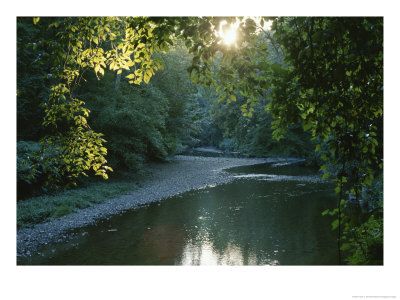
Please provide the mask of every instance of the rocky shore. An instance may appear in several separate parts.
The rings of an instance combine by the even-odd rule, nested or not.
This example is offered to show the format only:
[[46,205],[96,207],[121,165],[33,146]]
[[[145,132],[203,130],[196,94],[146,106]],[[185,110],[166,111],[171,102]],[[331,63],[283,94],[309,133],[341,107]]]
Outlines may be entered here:
[[213,157],[175,156],[170,163],[149,164],[146,168],[148,174],[139,179],[140,188],[129,194],[110,199],[107,202],[83,209],[71,215],[45,223],[39,224],[32,228],[26,228],[20,229],[17,233],[17,256],[29,256],[33,254],[40,245],[61,241],[68,237],[68,231],[77,228],[92,224],[99,220],[128,210],[135,209],[144,204],[157,201],[191,190],[230,182],[235,179],[234,175],[224,171],[224,169],[240,166],[259,164],[269,162],[279,162],[286,159],[260,159]]

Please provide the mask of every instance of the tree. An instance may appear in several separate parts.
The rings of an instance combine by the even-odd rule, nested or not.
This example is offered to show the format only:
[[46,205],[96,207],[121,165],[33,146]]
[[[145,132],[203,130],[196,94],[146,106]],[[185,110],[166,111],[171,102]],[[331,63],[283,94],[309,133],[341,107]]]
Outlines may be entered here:
[[[332,174],[337,184],[335,191],[339,194],[338,207],[330,214],[337,214],[338,218],[332,224],[333,229],[338,228],[338,245],[340,249],[341,241],[342,223],[345,216],[344,211],[347,194],[354,194],[357,199],[361,198],[363,187],[370,185],[383,166],[382,135],[383,101],[383,18],[291,18],[275,18],[272,30],[273,34],[267,36],[279,54],[274,62],[267,58],[266,43],[256,37],[256,30],[250,31],[247,42],[233,52],[222,51],[223,56],[219,72],[215,72],[219,82],[203,79],[198,82],[217,83],[217,91],[221,91],[219,100],[235,101],[235,94],[241,94],[248,99],[242,106],[242,110],[245,115],[252,116],[256,104],[268,97],[272,100],[266,107],[274,119],[272,123],[274,137],[278,140],[284,136],[289,125],[301,122],[305,130],[310,132],[314,140],[318,142],[315,149],[328,164],[337,166]],[[321,167],[321,171],[325,171],[324,178],[329,178],[326,164]],[[201,76],[210,77],[207,72],[198,72]],[[248,20],[249,27],[255,27],[254,21]],[[203,49],[202,53],[208,52]]]
[[[279,18],[274,21],[273,34],[265,32],[265,39],[261,38],[257,23],[251,18],[239,18],[237,47],[224,47],[215,31],[223,21],[236,22],[236,18],[72,18],[58,19],[46,26],[57,29],[57,41],[43,40],[42,44],[51,50],[53,69],[52,77],[61,82],[53,85],[46,105],[44,125],[54,128],[53,134],[45,139],[52,145],[61,145],[63,155],[81,147],[68,161],[72,160],[75,167],[70,170],[75,176],[95,166],[96,173],[106,176],[104,150],[91,155],[91,149],[78,143],[79,139],[90,140],[94,150],[103,148],[101,137],[91,130],[86,120],[89,111],[83,107],[84,103],[73,97],[74,89],[78,86],[84,72],[91,68],[97,77],[102,76],[106,67],[120,74],[126,69],[130,83],[148,83],[150,79],[161,66],[161,61],[153,56],[156,50],[167,51],[174,42],[174,37],[183,41],[193,57],[189,71],[192,81],[215,86],[220,95],[219,100],[236,101],[236,95],[240,93],[247,100],[241,106],[244,114],[250,116],[260,99],[272,98],[268,108],[273,116],[274,135],[278,140],[285,131],[287,125],[302,121],[304,128],[322,141],[329,141],[331,151],[323,156],[334,161],[362,161],[364,165],[351,171],[354,179],[354,193],[359,194],[362,185],[372,181],[372,169],[382,164],[374,151],[379,142],[375,139],[377,128],[373,123],[382,116],[382,18]],[[267,54],[269,45],[276,55],[275,62]],[[218,54],[219,68],[213,70],[212,61]],[[76,167],[80,161],[86,167]],[[362,147],[362,152],[351,149]],[[281,64],[283,54],[286,60]],[[60,120],[68,121],[59,125]]]
[[[311,131],[314,138],[318,138],[328,144],[328,150],[322,154],[322,158],[333,164],[340,166],[335,179],[339,196],[337,211],[338,220],[333,223],[333,228],[338,227],[340,245],[341,222],[344,217],[345,197],[347,193],[355,194],[357,199],[361,199],[362,187],[370,185],[374,177],[374,171],[382,167],[382,143],[377,142],[378,124],[383,115],[383,18],[290,18],[286,20],[278,20],[275,25],[277,41],[283,46],[287,54],[287,61],[291,67],[286,68],[276,67],[275,74],[276,86],[285,86],[286,90],[277,87],[274,92],[274,99],[269,108],[276,119],[275,128],[279,130],[288,123],[302,119],[304,128]],[[321,150],[320,144],[315,150]],[[325,171],[325,165],[320,168]]]
[[[128,71],[127,79],[134,84],[148,83],[157,70],[161,69],[161,62],[153,55],[155,51],[166,51],[173,42],[173,37],[184,40],[185,44],[193,55],[193,62],[191,70],[195,77],[209,72],[207,65],[201,66],[200,61],[209,61],[217,50],[219,40],[212,28],[218,27],[223,18],[167,18],[129,17],[125,18],[103,17],[81,17],[79,18],[58,18],[42,21],[38,17],[32,20],[43,29],[53,30],[56,39],[44,37],[40,42],[42,49],[46,51],[46,55],[40,58],[42,64],[51,65],[52,82],[48,99],[43,103],[45,110],[44,125],[48,133],[41,141],[43,151],[54,154],[44,157],[57,157],[59,161],[57,168],[47,179],[48,183],[58,183],[66,178],[73,184],[81,173],[87,176],[89,171],[107,178],[107,172],[112,170],[107,164],[105,157],[107,150],[104,145],[105,141],[101,134],[94,131],[87,122],[90,111],[85,107],[85,103],[76,97],[76,90],[80,85],[85,72],[92,70],[97,78],[103,77],[106,68],[121,74],[123,70]],[[36,175],[32,171],[31,178]],[[202,76],[206,80],[210,77]]]

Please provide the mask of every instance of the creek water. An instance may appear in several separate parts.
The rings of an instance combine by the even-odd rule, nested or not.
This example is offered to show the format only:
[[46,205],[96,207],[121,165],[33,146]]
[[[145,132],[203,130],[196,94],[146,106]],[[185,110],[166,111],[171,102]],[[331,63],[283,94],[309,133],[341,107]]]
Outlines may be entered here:
[[331,217],[320,215],[324,209],[336,207],[336,198],[331,184],[321,181],[319,175],[299,165],[271,164],[233,168],[229,170],[237,179],[230,183],[187,192],[111,218],[73,232],[74,238],[66,242],[50,245],[40,248],[38,253],[28,259],[21,259],[17,264],[68,265],[338,265],[336,233],[330,230]]

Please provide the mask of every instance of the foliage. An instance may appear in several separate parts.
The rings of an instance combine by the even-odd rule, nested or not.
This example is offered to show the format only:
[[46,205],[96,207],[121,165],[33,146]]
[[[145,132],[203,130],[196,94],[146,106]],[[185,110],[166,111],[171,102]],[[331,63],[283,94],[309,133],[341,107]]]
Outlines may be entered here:
[[[45,117],[43,123],[48,134],[41,139],[44,152],[54,155],[43,155],[45,166],[53,165],[54,169],[47,178],[46,183],[50,185],[58,185],[64,182],[66,177],[68,182],[74,184],[78,175],[83,174],[91,169],[97,174],[107,178],[104,154],[106,154],[106,150],[103,146],[104,141],[100,134],[93,132],[86,121],[89,111],[83,107],[84,102],[77,99],[72,95],[73,84],[78,80],[79,71],[72,68],[82,55],[84,46],[93,40],[93,36],[89,38],[91,24],[82,22],[74,24],[70,22],[60,23],[58,19],[51,19],[50,25],[48,19],[41,23],[40,30],[51,30],[59,27],[59,31],[55,33],[51,39],[44,35],[35,45],[43,54],[36,58],[36,64],[51,66],[48,76],[52,78],[52,83],[47,101],[42,102],[44,109]],[[96,58],[92,54],[85,63],[95,66]],[[70,32],[80,30],[76,37]],[[61,163],[53,164],[55,158],[59,159]]]
[[[373,169],[381,165],[380,157],[376,155],[375,147],[379,145],[375,138],[377,129],[372,123],[383,114],[383,78],[382,67],[383,49],[382,18],[290,18],[286,20],[278,20],[275,25],[277,41],[282,44],[287,53],[286,59],[292,67],[276,67],[274,71],[278,82],[274,83],[278,86],[274,91],[274,99],[269,108],[278,121],[274,125],[277,131],[288,123],[302,119],[304,128],[311,131],[314,137],[327,142],[330,150],[323,157],[332,163],[341,165],[347,162],[358,161],[359,165],[355,166],[347,173],[338,174],[338,177],[351,177],[354,181],[353,186],[357,194],[361,192],[361,186],[370,183],[373,177]],[[292,83],[285,91],[280,88],[286,84],[278,84],[283,80]]]
[[168,139],[172,144],[169,148],[169,153],[180,152],[184,151],[188,147],[193,147],[199,140],[195,137],[199,134],[201,125],[200,121],[203,112],[200,109],[196,96],[198,92],[198,88],[191,82],[186,73],[187,68],[191,65],[191,57],[185,47],[180,41],[175,41],[174,46],[171,46],[168,52],[164,54],[157,52],[155,54],[160,61],[162,61],[163,69],[156,73],[151,84],[162,92],[163,96],[168,100],[168,114],[166,120],[166,129],[165,134],[168,134]]
[[[224,50],[220,68],[215,73],[218,79],[210,82],[217,85],[217,91],[221,91],[220,101],[236,101],[238,92],[247,99],[241,106],[245,116],[253,116],[255,105],[268,97],[271,101],[266,105],[273,118],[272,125],[274,139],[280,140],[288,130],[288,126],[301,122],[305,130],[310,132],[314,140],[319,141],[315,149],[328,164],[337,166],[334,174],[337,185],[335,191],[339,194],[338,207],[333,212],[338,218],[332,224],[333,229],[339,229],[339,242],[344,218],[345,194],[352,193],[360,200],[363,186],[371,184],[377,170],[383,167],[382,158],[382,144],[380,139],[382,126],[380,126],[383,115],[383,18],[300,18],[275,18],[273,28],[273,34],[268,37],[272,44],[280,45],[275,62],[268,58],[266,50],[268,46],[264,40],[256,38],[255,24],[250,21],[246,22],[253,28],[248,33],[248,41],[233,53]],[[326,164],[321,167],[321,171],[325,171],[323,178],[329,178]],[[211,72],[202,72],[203,77],[211,77]],[[322,142],[328,151],[322,151]],[[204,79],[199,82],[208,82]]]
[[237,150],[238,147],[235,139],[231,138],[225,138],[220,142],[219,147],[220,148],[225,151],[233,151]]
[[[334,181],[338,184],[335,190],[339,195],[338,208],[334,211],[338,218],[332,224],[333,229],[338,228],[340,246],[341,240],[342,222],[347,223],[348,219],[344,212],[346,194],[353,193],[360,200],[363,186],[371,184],[376,169],[382,168],[382,146],[376,138],[378,131],[376,124],[383,115],[383,18],[289,18],[277,20],[274,25],[277,41],[285,48],[287,67],[278,66],[274,67],[274,100],[268,108],[276,119],[274,126],[278,136],[287,124],[301,120],[305,129],[310,131],[314,137],[327,144],[328,149],[320,156],[330,164],[338,166]],[[315,150],[321,150],[322,146],[318,144]],[[326,164],[320,168],[326,171]]]
[[44,114],[40,104],[44,103],[48,96],[48,91],[50,84],[50,80],[49,75],[51,66],[46,65],[41,62],[40,58],[47,53],[40,48],[40,37],[51,38],[51,32],[44,30],[33,25],[31,18],[17,18],[17,111],[17,140],[31,140],[38,141],[40,137],[44,134],[44,129],[42,125]]
[[[383,18],[278,18],[274,20],[273,33],[266,37],[272,45],[279,44],[275,63],[268,54],[268,43],[257,35],[257,25],[253,20],[246,19],[239,29],[239,37],[245,31],[246,42],[242,41],[237,49],[230,48],[221,50],[220,65],[214,73],[206,54],[213,50],[212,47],[199,50],[199,58],[207,71],[195,72],[192,78],[197,79],[197,74],[201,74],[204,78],[197,81],[217,85],[216,90],[220,92],[219,101],[235,102],[239,93],[245,98],[241,106],[244,115],[253,116],[256,105],[266,99],[270,99],[266,106],[272,115],[273,136],[278,140],[282,138],[289,125],[301,122],[304,129],[310,132],[315,140],[328,143],[329,152],[320,154],[323,159],[337,165],[349,162],[358,162],[345,173],[338,174],[339,185],[343,177],[351,177],[355,193],[359,194],[363,185],[367,185],[372,181],[374,169],[382,168],[381,155],[381,145],[375,137],[379,134],[377,123],[382,118],[383,110]],[[320,150],[322,145],[316,144],[316,151]],[[284,57],[282,62],[278,57]]]
[[364,200],[367,206],[370,211],[378,211],[382,209],[383,205],[383,173],[381,173],[381,174],[375,177],[371,185],[372,186],[367,187],[363,192],[363,202]]
[[41,149],[39,143],[35,142],[19,141],[21,142],[17,142],[17,182],[18,198],[22,198],[28,196],[32,193],[32,185],[37,183],[38,174],[33,166],[37,162],[36,158]]
[[354,265],[383,265],[383,219],[375,216],[371,215],[367,221],[358,227],[349,228],[346,234],[343,238],[346,241],[341,245],[341,250],[346,251],[351,254],[346,257],[347,262]]
[[55,148],[54,154],[63,163],[53,171],[59,176],[48,176],[47,184],[57,184],[61,182],[60,178],[67,178],[70,183],[75,183],[79,175],[88,175],[89,171],[108,179],[107,171],[113,171],[106,164],[105,156],[107,152],[102,135],[92,130],[87,121],[90,111],[84,107],[85,103],[74,96],[76,90],[82,81],[83,75],[87,70],[93,70],[96,77],[103,75],[106,67],[120,74],[123,69],[128,70],[134,69],[132,73],[127,75],[131,82],[139,84],[143,81],[148,83],[150,78],[159,67],[156,60],[151,59],[151,55],[155,50],[160,48],[157,39],[152,38],[152,29],[150,25],[141,23],[141,18],[58,18],[49,20],[43,17],[39,22],[36,18],[34,23],[42,30],[54,31],[53,38],[42,37],[39,48],[47,54],[39,57],[40,64],[52,66],[50,75],[53,79],[48,100],[43,103],[45,116],[43,124],[47,129],[48,134],[40,140],[44,151]]
[[[72,98],[63,103],[62,100],[66,100],[66,94],[70,90],[64,85],[52,86],[52,93],[49,98],[49,105],[47,105],[45,110],[46,116],[42,125],[49,126],[54,126],[55,134],[44,137],[41,142],[45,152],[54,149],[59,159],[63,164],[58,167],[56,171],[59,176],[63,178],[67,178],[74,183],[77,177],[81,174],[87,176],[86,172],[92,168],[96,175],[102,175],[105,179],[109,178],[105,171],[113,169],[105,166],[106,160],[104,156],[107,154],[107,149],[102,145],[106,141],[102,138],[103,134],[94,132],[89,126],[85,117],[89,116],[89,110],[83,107],[84,102],[74,98]],[[48,179],[48,183],[60,181],[55,177],[51,175]]]
[[[281,62],[283,53],[281,47],[275,43],[271,32],[264,30],[261,25],[263,18],[259,24],[252,19],[238,18],[238,38],[237,45],[232,47],[202,47],[193,59],[193,64],[190,69],[193,82],[216,86],[216,95],[210,98],[211,123],[223,132],[223,137],[219,136],[219,143],[212,141],[214,145],[225,147],[229,141],[229,149],[247,153],[254,156],[283,155],[308,156],[313,143],[308,142],[309,135],[303,133],[298,124],[292,125],[285,140],[278,142],[273,139],[273,132],[271,128],[272,119],[270,114],[265,112],[265,106],[271,99],[269,95],[271,93],[269,81],[271,63]],[[211,60],[209,54],[214,55]],[[200,67],[195,67],[196,62]],[[218,101],[213,100],[215,96]]]
[[121,82],[120,87],[117,91],[114,88],[114,75],[110,73],[106,73],[101,85],[97,84],[95,78],[90,78],[88,88],[81,91],[82,95],[86,98],[92,113],[90,118],[93,128],[103,133],[108,141],[108,151],[110,163],[113,167],[125,169],[135,170],[139,169],[146,157],[151,155],[156,156],[166,155],[166,148],[163,142],[160,130],[162,130],[166,113],[166,101],[160,94],[160,92],[149,88],[136,88],[125,85],[125,82]]
[[29,178],[31,174],[32,167],[34,158],[41,149],[39,143],[30,141],[21,141],[17,143],[17,181],[25,181],[29,184]]
[[[40,140],[45,150],[53,146],[57,148],[59,157],[66,165],[62,168],[57,170],[61,177],[67,177],[73,184],[79,175],[86,175],[91,170],[97,175],[107,178],[107,171],[111,170],[106,164],[105,156],[106,152],[105,141],[100,134],[91,129],[87,121],[90,111],[84,107],[84,102],[76,98],[76,92],[81,84],[85,72],[92,70],[97,78],[104,76],[106,68],[116,71],[118,75],[122,74],[123,70],[127,70],[126,78],[132,83],[139,85],[143,82],[148,84],[150,79],[162,66],[160,59],[154,56],[155,51],[166,51],[173,43],[171,34],[179,38],[184,37],[192,53],[196,56],[196,49],[200,46],[199,41],[203,41],[215,35],[209,30],[223,19],[209,18],[155,18],[139,17],[135,18],[93,17],[57,18],[50,20],[46,18],[35,18],[34,22],[42,31],[47,29],[53,32],[53,38],[43,37],[40,41],[40,50],[46,53],[38,59],[41,64],[52,66],[51,71],[52,83],[48,100],[43,103],[45,110],[45,125],[49,134]],[[173,118],[174,113],[178,114],[185,109],[185,104],[179,104],[177,99],[174,104],[175,113],[171,108],[169,122],[179,122],[179,117]],[[176,133],[171,139],[171,143],[176,143]],[[199,36],[198,27],[201,27],[200,33],[204,33],[204,36]],[[53,179],[57,183],[57,178],[48,178]],[[218,40],[212,41],[215,45]]]
[[[35,18],[30,25],[24,18],[18,18],[17,27],[18,74],[17,83],[19,140],[40,140],[41,150],[34,159],[19,162],[21,179],[31,176],[32,181],[39,173],[47,184],[59,185],[76,182],[79,176],[94,174],[107,178],[110,168],[105,156],[110,153],[110,163],[115,166],[136,169],[147,159],[163,159],[169,154],[194,145],[201,139],[257,155],[275,152],[304,156],[312,146],[324,162],[321,168],[324,178],[333,177],[338,195],[338,207],[329,213],[338,215],[331,227],[338,230],[340,247],[343,228],[348,219],[344,211],[347,194],[354,194],[357,199],[361,198],[365,189],[379,175],[383,165],[383,18],[335,18],[287,17],[275,18],[271,32],[263,28],[263,23],[272,18],[261,18],[257,21],[251,18],[179,17],[80,17],[76,18]],[[224,23],[238,23],[236,44],[230,46],[224,45],[217,31]],[[192,83],[204,84],[208,88],[197,88],[180,74],[187,68]],[[208,130],[216,124],[219,129],[204,135],[199,129]],[[104,87],[95,82],[103,77]],[[376,225],[373,220],[363,230]],[[43,126],[38,126],[38,121],[43,117]],[[39,129],[29,129],[30,123]],[[311,135],[313,142],[305,142]]]
[[197,86],[197,93],[193,95],[193,101],[197,102],[200,117],[198,121],[199,125],[199,132],[195,136],[199,144],[203,146],[211,146],[218,147],[223,138],[223,130],[219,128],[215,121],[212,117],[211,108],[217,100],[217,94],[214,89],[209,87],[203,86]]
[[[81,151],[76,140],[80,135],[86,139],[95,134],[85,122],[88,111],[83,110],[82,103],[72,97],[68,100],[71,104],[57,103],[73,92],[69,88],[78,83],[85,69],[92,68],[97,77],[103,75],[106,67],[120,74],[126,69],[129,82],[139,84],[143,81],[147,83],[162,64],[153,54],[157,51],[166,51],[174,42],[173,37],[183,40],[192,57],[192,64],[189,69],[192,81],[209,85],[216,83],[220,101],[235,102],[239,93],[246,99],[241,105],[242,112],[250,118],[254,113],[254,106],[268,95],[272,101],[267,105],[274,119],[272,123],[274,137],[280,139],[289,124],[302,121],[304,128],[323,141],[330,139],[330,152],[324,156],[335,164],[341,161],[363,161],[362,166],[352,169],[350,174],[340,174],[354,177],[355,193],[372,180],[372,167],[381,164],[374,151],[379,142],[375,139],[377,128],[370,123],[382,115],[382,18],[279,18],[275,20],[274,34],[268,33],[260,37],[259,25],[252,19],[239,18],[237,47],[224,47],[220,45],[221,39],[212,28],[219,28],[222,21],[235,22],[237,18],[69,18],[58,20],[50,24],[50,28],[58,28],[56,35],[61,43],[49,43],[61,63],[53,73],[66,83],[53,86],[53,90],[61,91],[50,98],[46,112],[47,124],[58,128],[53,136],[66,136],[57,141],[64,155],[68,143],[76,151]],[[67,109],[71,112],[74,108],[75,132],[60,132],[58,124],[60,118],[67,117],[60,112]],[[104,175],[106,170],[102,152],[98,152],[93,160],[89,157],[70,158],[77,164],[81,158],[89,163],[88,169],[100,165],[102,169],[96,173]],[[71,168],[70,172],[76,176],[87,170],[80,168]],[[93,148],[102,148],[103,141],[96,138],[101,144],[91,143]],[[217,69],[211,64],[215,57],[219,62]],[[360,145],[363,151],[350,151]],[[83,149],[84,154],[93,150],[88,147]],[[45,138],[51,143],[55,143],[53,138]]]
[[[235,102],[229,104],[225,102],[221,103],[213,102],[210,109],[211,117],[213,124],[223,132],[224,139],[220,142],[219,146],[223,149],[225,148],[231,151],[237,151],[258,157],[273,156],[284,156],[309,157],[313,150],[313,144],[310,140],[310,135],[304,132],[300,124],[296,124],[289,126],[288,131],[284,139],[277,141],[273,138],[273,131],[271,128],[272,117],[269,113],[265,111],[265,100],[261,103],[252,106],[252,117],[244,116],[241,110],[242,105],[246,102],[245,98],[239,94],[236,98]],[[226,147],[228,140],[230,145]]]
[[186,65],[181,57],[183,49],[177,48],[166,54],[158,53],[160,61],[163,61],[163,70],[156,74],[152,82],[146,85],[131,85],[123,77],[116,88],[116,79],[118,75],[106,71],[102,81],[98,81],[95,76],[87,76],[87,84],[78,91],[81,97],[87,100],[87,106],[92,112],[89,120],[95,130],[103,133],[107,142],[109,163],[113,168],[120,169],[139,170],[145,161],[154,160],[163,160],[169,155],[178,151],[191,143],[198,129],[197,119],[198,115],[196,101],[192,101],[192,95],[196,90],[187,78],[182,78],[182,73],[186,76],[185,69]]
[[49,177],[52,177],[54,182],[56,177],[61,185],[67,185],[66,178],[61,177],[57,170],[65,166],[62,161],[57,159],[58,151],[55,147],[50,147],[44,151],[42,146],[38,142],[28,141],[19,141],[17,144],[17,199],[19,200],[56,189],[58,186],[54,184],[50,185],[46,184]]

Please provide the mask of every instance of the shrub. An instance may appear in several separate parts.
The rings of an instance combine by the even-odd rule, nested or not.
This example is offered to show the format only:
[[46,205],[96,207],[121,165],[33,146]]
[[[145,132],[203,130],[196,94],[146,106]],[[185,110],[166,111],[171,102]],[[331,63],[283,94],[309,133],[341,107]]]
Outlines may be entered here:
[[17,144],[17,198],[20,199],[28,197],[32,195],[35,191],[40,190],[40,179],[41,171],[37,167],[40,160],[40,155],[41,147],[38,142],[28,141],[18,141]]
[[349,237],[349,241],[343,244],[341,250],[348,250],[350,254],[346,259],[347,262],[354,265],[379,265],[383,264],[383,218],[377,218],[373,215],[371,215],[368,220],[360,226],[351,229],[348,233]]
[[363,194],[363,198],[364,202],[368,205],[369,210],[374,211],[381,209],[383,205],[383,172],[376,177],[374,179],[371,185],[366,187]]
[[41,150],[41,146],[38,142],[28,141],[18,141],[17,144],[17,182],[24,182],[30,184],[35,182],[37,176],[33,169],[33,165],[37,162],[37,158],[38,154]]
[[219,147],[219,148],[225,151],[232,151],[236,150],[238,146],[236,140],[237,139],[231,138],[225,138],[220,142]]

